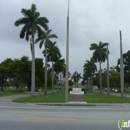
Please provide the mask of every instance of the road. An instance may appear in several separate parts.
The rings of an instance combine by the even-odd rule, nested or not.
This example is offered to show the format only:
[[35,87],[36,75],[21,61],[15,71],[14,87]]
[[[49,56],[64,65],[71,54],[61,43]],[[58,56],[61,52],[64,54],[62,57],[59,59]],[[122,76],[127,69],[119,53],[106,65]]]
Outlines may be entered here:
[[8,103],[2,102],[0,105],[0,130],[119,130],[117,124],[118,120],[124,118],[122,119],[129,120],[130,118],[130,105],[128,104],[104,105],[100,104],[95,106],[48,106],[44,105],[28,104],[20,104],[9,102]]

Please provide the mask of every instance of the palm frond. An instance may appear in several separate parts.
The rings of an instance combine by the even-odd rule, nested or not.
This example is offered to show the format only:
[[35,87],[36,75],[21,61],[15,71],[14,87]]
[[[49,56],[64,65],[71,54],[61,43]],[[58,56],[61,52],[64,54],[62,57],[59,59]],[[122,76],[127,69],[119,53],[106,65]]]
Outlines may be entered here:
[[39,45],[39,48],[41,48],[44,42],[44,40],[42,40]]
[[57,38],[59,37],[55,34],[52,34],[48,36],[49,40],[51,38]]
[[48,29],[48,25],[46,25],[50,22],[49,21],[46,17],[41,17],[37,19],[37,24],[44,28],[46,31]]
[[43,32],[41,28],[37,25],[36,26],[37,30],[37,34],[39,38],[42,37],[42,33],[43,35],[42,31]]
[[24,26],[21,31],[20,34],[20,38],[24,38],[26,31],[26,26],[28,25],[24,25]]
[[34,3],[31,5],[31,9],[29,9],[33,12],[35,12],[37,9],[35,4]]
[[94,50],[98,48],[98,45],[96,43],[92,43],[90,47],[90,50]]

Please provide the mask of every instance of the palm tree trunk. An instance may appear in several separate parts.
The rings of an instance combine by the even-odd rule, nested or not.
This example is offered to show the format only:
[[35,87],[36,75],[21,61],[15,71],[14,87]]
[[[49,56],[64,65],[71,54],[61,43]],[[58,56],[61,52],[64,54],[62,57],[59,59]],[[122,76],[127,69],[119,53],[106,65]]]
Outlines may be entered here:
[[93,93],[93,75],[91,73],[91,87]]
[[90,89],[89,77],[88,78],[88,89]]
[[35,53],[34,40],[34,34],[32,34],[32,67],[31,80],[31,97],[34,97],[35,95]]
[[54,91],[54,71],[53,60],[52,63],[52,94]]
[[47,95],[47,49],[45,44],[45,90],[44,94]]
[[61,71],[60,73],[60,92],[61,90]]
[[59,79],[60,75],[59,77],[60,73],[58,73],[58,82],[57,91],[58,93],[59,87]]
[[59,84],[57,81],[57,89],[56,87],[57,91],[58,93],[58,88]]
[[99,62],[100,70],[100,93],[102,93],[102,82],[101,69],[101,61]]

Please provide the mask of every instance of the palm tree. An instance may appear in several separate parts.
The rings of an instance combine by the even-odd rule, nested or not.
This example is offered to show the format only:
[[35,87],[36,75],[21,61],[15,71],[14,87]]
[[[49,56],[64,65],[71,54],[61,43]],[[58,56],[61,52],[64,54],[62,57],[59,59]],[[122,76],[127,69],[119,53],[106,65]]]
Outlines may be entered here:
[[65,64],[65,59],[62,59],[58,58],[55,62],[54,66],[54,70],[58,75],[59,73],[60,81],[60,86],[61,84],[61,73],[63,73],[65,69],[66,65]]
[[36,5],[34,4],[32,4],[30,9],[24,9],[24,7],[21,11],[21,13],[25,16],[21,18],[16,21],[15,22],[15,26],[23,25],[22,29],[20,33],[20,38],[24,38],[28,41],[30,37],[32,44],[29,46],[31,46],[32,62],[32,68],[31,83],[31,96],[35,96],[35,53],[34,42],[35,34],[37,34],[39,38],[41,35],[42,29],[40,28],[47,29],[48,29],[48,27],[47,23],[49,22],[47,18],[45,17],[40,17],[40,13],[38,11],[37,13]]
[[43,31],[41,36],[36,39],[35,43],[40,42],[39,47],[40,49],[44,43],[45,49],[45,93],[43,94],[47,95],[47,46],[52,43],[50,39],[54,38],[58,38],[56,34],[51,34],[52,30],[46,30],[48,31]]
[[100,93],[102,93],[102,85],[101,70],[101,64],[103,61],[104,63],[107,58],[107,48],[106,48],[108,44],[109,43],[104,43],[100,41],[99,44],[93,43],[91,44],[90,49],[90,50],[94,50],[93,55],[93,57],[92,57],[94,61],[95,62],[99,62],[100,70],[99,74],[100,72]]
[[91,77],[91,88],[93,92],[93,74],[97,71],[97,67],[92,58],[91,58],[90,62],[89,60],[86,60],[86,62],[83,67],[84,67],[84,72],[89,74],[87,75]]
[[[52,64],[52,92],[53,94],[54,86],[54,66],[53,65],[55,61],[56,63],[56,60],[62,56],[59,49],[56,45],[56,42],[54,42],[47,45],[47,61],[50,62],[51,60]],[[45,49],[43,52],[45,56]]]
[[81,78],[81,73],[78,73],[76,70],[75,73],[72,75],[71,80],[72,78],[75,83],[75,86],[78,87],[78,82],[82,77]]

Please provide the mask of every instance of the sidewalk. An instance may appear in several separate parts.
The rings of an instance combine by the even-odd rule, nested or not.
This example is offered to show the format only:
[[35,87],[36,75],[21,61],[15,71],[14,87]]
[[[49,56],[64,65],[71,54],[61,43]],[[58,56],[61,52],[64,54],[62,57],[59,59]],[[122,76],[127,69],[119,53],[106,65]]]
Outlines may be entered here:
[[28,93],[24,94],[20,94],[16,95],[4,96],[0,96],[0,101],[11,102],[12,102],[12,100],[25,97],[29,97],[31,95]]
[[[0,96],[0,101],[13,102],[11,101],[19,98],[30,97],[30,92],[26,92],[25,94],[20,94],[7,96]],[[44,94],[44,92],[40,92],[39,94],[39,92],[35,92],[35,96],[39,95]],[[49,90],[48,93],[51,93]]]
[[77,105],[75,104],[80,105],[84,105],[88,103],[86,102],[84,102],[81,97],[81,95],[75,94],[74,93],[72,101],[71,101],[67,103],[71,104],[75,105],[73,104]]
[[72,101],[75,102],[83,102],[83,101],[80,95],[75,95],[77,94],[73,95],[73,97]]

